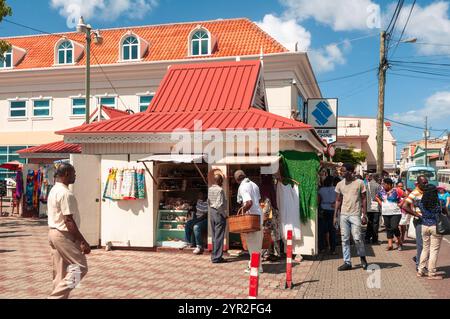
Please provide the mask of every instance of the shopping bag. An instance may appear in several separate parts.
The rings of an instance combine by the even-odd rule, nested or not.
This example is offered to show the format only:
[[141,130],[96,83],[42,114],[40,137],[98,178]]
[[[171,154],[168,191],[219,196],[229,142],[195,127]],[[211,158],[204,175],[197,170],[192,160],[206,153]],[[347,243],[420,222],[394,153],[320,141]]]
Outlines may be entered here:
[[410,221],[408,230],[407,237],[411,239],[416,239],[416,235],[414,223],[414,218],[410,218]]

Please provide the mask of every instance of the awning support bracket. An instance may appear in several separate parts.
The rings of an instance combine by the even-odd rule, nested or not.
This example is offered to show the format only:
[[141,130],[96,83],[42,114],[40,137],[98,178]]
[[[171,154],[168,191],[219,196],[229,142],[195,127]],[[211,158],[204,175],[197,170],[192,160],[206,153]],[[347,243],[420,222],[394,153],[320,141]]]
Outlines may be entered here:
[[201,176],[205,184],[208,186],[208,183],[205,177],[196,163],[195,162],[193,163],[196,168]]
[[142,162],[143,166],[144,165],[146,170],[153,180],[156,186],[157,184],[158,186],[158,183],[154,176],[153,175],[150,171],[147,165],[146,166],[146,162]]

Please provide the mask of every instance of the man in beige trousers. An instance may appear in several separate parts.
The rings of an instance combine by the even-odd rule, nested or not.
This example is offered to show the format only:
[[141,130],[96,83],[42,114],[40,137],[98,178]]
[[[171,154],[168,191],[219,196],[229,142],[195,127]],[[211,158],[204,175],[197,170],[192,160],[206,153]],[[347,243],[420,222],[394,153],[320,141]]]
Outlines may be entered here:
[[88,269],[86,255],[90,253],[90,246],[79,231],[78,227],[80,220],[77,201],[73,193],[69,190],[68,186],[76,181],[76,173],[74,168],[71,164],[63,163],[58,168],[56,172],[56,184],[51,190],[48,197],[48,211],[49,241],[51,249],[53,268],[53,290],[48,299],[67,299],[72,289],[76,287],[81,279],[87,274]]

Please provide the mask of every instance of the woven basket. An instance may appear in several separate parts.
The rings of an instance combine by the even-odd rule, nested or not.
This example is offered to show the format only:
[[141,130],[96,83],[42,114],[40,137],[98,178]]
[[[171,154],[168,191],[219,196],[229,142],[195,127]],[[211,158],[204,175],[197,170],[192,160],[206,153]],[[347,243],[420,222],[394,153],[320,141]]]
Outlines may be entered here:
[[261,229],[260,218],[260,215],[243,214],[243,208],[241,208],[236,215],[228,217],[229,228],[229,232],[234,233],[248,233],[262,230]]

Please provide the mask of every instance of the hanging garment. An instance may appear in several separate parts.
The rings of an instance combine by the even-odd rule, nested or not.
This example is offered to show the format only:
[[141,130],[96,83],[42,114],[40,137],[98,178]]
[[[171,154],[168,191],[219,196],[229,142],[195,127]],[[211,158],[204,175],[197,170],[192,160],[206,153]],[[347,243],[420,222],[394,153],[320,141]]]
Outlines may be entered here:
[[40,202],[46,204],[47,202],[48,195],[49,191],[48,169],[45,167],[44,166],[42,173],[42,180],[40,189],[40,193],[39,198]]
[[136,191],[137,193],[136,198],[139,199],[145,199],[145,172],[144,170],[140,170],[136,172]]
[[112,168],[112,169],[109,170],[109,173],[106,182],[103,194],[103,198],[110,199],[114,199],[114,186],[116,179],[117,170]]
[[117,169],[116,173],[116,177],[113,185],[112,198],[112,199],[117,200],[121,200],[122,198],[121,194],[122,182],[123,184],[124,170],[122,169]]
[[16,189],[14,195],[14,196],[16,200],[20,200],[22,198],[24,190],[23,179],[23,174],[22,170],[18,170],[16,174]]
[[279,206],[279,214],[283,240],[287,240],[287,232],[289,229],[293,230],[293,240],[300,240],[301,238],[300,222],[299,207],[299,192],[297,186],[285,185],[278,183],[277,188],[277,194]]
[[28,209],[31,209],[33,206],[34,183],[35,176],[34,174],[34,170],[29,170],[27,175],[26,182],[26,186],[25,199]]
[[276,197],[275,185],[274,184],[272,175],[262,175],[261,178],[261,185],[260,189],[261,197],[263,198],[267,198],[271,201],[271,206],[276,209],[278,208]]
[[317,154],[313,153],[294,151],[281,151],[283,176],[288,177],[300,183],[299,190],[300,216],[302,223],[306,223],[307,221],[315,218],[318,206],[318,188],[320,161]]
[[135,194],[135,188],[136,184],[135,179],[135,170],[127,169],[124,172],[123,176],[123,180],[121,188],[121,192],[120,194],[122,199],[125,200],[134,200],[136,199]]

